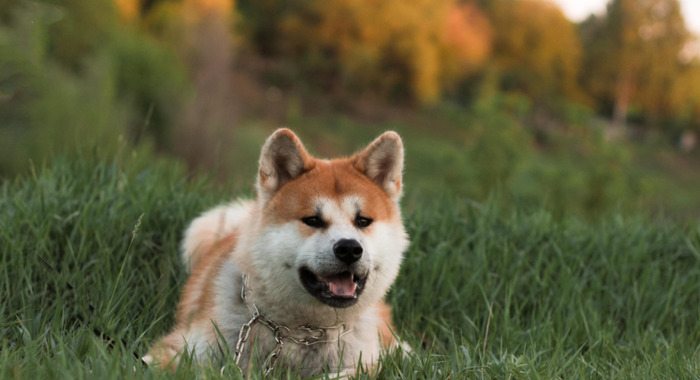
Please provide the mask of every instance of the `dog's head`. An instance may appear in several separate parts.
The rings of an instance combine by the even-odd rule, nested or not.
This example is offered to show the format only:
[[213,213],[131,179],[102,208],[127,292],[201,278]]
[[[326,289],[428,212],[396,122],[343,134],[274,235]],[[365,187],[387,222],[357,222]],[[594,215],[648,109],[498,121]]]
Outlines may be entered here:
[[361,151],[348,158],[321,160],[310,156],[294,133],[286,129],[280,129],[268,138],[262,149],[257,183],[258,201],[261,214],[259,233],[254,246],[256,268],[269,293],[276,293],[287,302],[337,308],[367,305],[379,301],[396,277],[408,241],[403,227],[398,203],[402,188],[403,148],[400,137],[395,132],[386,132]]

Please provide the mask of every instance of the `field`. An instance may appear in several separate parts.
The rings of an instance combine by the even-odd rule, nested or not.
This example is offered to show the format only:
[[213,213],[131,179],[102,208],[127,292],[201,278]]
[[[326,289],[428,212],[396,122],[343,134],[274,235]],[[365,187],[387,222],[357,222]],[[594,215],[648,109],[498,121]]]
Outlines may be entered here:
[[[405,221],[412,241],[398,280],[387,298],[394,311],[398,334],[414,348],[412,355],[384,357],[380,372],[360,378],[454,379],[471,378],[517,379],[588,378],[700,378],[700,228],[697,223],[662,221],[610,211],[593,220],[555,215],[542,206],[492,200],[477,202],[451,193],[423,195],[407,188]],[[0,377],[10,379],[57,378],[199,378],[240,377],[234,365],[200,368],[185,360],[174,375],[145,367],[137,359],[173,323],[175,302],[186,278],[176,250],[186,223],[201,210],[238,195],[250,193],[250,185],[228,190],[208,179],[188,176],[181,167],[168,160],[152,160],[146,154],[128,151],[108,161],[88,154],[76,159],[57,159],[3,184],[0,193]]]
[[398,279],[388,296],[399,335],[413,347],[413,354],[383,357],[381,371],[360,378],[413,379],[700,378],[700,122],[700,55],[691,54],[698,41],[685,27],[678,0],[610,0],[605,12],[575,25],[555,5],[537,0],[385,0],[370,9],[356,1],[146,0],[0,0],[0,379],[71,378],[241,378],[233,363],[201,368],[185,359],[174,375],[145,367],[138,359],[173,324],[174,308],[187,275],[178,258],[178,245],[188,221],[205,209],[238,196],[250,196],[260,147],[268,133],[282,125],[293,129],[316,157],[348,155],[387,129],[401,133],[406,150],[404,217],[412,241]]

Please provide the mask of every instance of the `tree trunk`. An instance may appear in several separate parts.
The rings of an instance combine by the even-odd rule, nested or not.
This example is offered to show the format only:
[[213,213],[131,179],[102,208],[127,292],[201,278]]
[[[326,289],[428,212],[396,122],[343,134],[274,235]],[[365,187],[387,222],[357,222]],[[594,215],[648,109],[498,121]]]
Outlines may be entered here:
[[626,119],[633,86],[632,77],[629,70],[623,70],[619,77],[616,92],[612,123],[608,132],[608,136],[612,139],[618,139],[624,135],[626,128]]

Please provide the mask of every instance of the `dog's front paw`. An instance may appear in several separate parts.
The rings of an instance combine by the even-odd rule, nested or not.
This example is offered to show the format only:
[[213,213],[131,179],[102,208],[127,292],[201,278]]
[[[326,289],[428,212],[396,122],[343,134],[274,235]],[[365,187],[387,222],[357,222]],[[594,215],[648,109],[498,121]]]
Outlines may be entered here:
[[149,366],[160,366],[160,368],[172,371],[177,366],[179,359],[179,351],[173,347],[160,342],[156,344],[149,350],[148,354],[141,358],[142,362]]

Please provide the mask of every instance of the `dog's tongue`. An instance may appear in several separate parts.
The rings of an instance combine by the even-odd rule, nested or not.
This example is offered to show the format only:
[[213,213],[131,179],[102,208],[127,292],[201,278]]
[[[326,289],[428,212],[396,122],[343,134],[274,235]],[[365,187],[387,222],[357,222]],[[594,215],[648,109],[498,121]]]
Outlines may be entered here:
[[355,293],[357,287],[355,283],[352,279],[352,275],[348,272],[323,278],[324,281],[328,284],[330,292],[335,296],[346,297],[353,297]]

